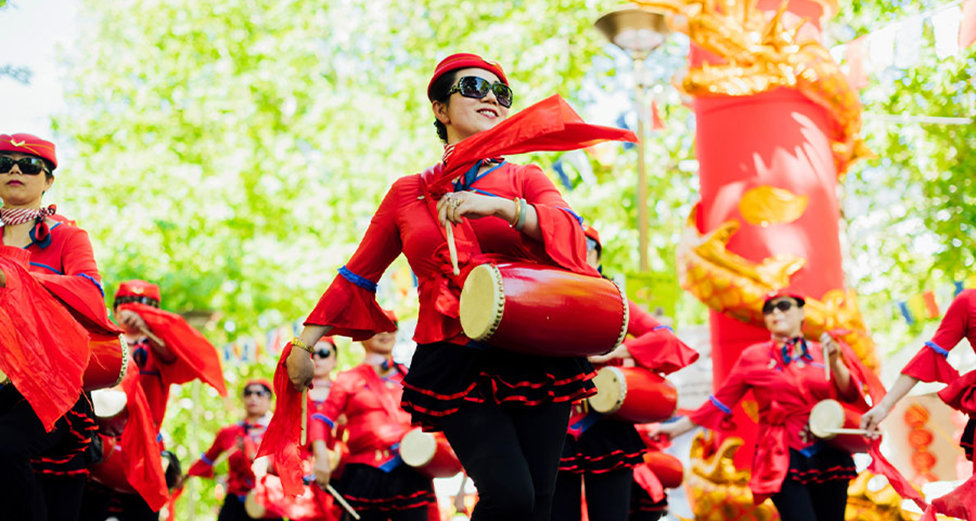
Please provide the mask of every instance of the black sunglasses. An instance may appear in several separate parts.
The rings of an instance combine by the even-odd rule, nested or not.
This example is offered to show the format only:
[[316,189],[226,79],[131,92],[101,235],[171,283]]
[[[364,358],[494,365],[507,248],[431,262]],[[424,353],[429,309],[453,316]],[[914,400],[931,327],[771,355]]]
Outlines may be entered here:
[[14,165],[18,165],[20,172],[26,175],[37,175],[43,171],[47,173],[47,169],[43,159],[36,157],[27,157],[16,160],[8,156],[0,156],[0,173],[9,173],[12,169]]
[[451,87],[447,94],[451,95],[456,92],[465,97],[477,99],[483,99],[491,90],[500,105],[506,108],[510,108],[514,100],[514,95],[512,89],[507,85],[501,82],[491,83],[486,79],[476,76],[464,76],[459,79],[455,85]]
[[247,397],[255,395],[258,396],[269,396],[270,394],[269,392],[263,389],[246,389],[243,393],[243,397]]
[[762,309],[764,315],[772,314],[776,308],[782,312],[786,312],[796,305],[793,301],[787,300],[782,300],[774,304],[770,302],[765,303]]
[[313,352],[313,356],[317,358],[323,359],[327,359],[332,355],[333,351],[332,349],[322,348],[324,349],[318,349]]

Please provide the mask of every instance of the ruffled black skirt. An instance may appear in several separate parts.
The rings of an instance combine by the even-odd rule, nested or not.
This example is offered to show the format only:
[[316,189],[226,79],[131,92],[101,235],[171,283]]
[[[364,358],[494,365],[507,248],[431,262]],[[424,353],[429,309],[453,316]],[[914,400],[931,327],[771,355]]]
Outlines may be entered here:
[[392,511],[400,511],[418,508],[427,508],[428,504],[436,503],[432,480],[418,473],[406,465],[401,464],[388,473],[374,467],[363,464],[348,464],[337,482],[334,487],[355,510]]
[[967,460],[972,461],[974,453],[974,434],[976,434],[976,417],[971,416],[965,428],[960,441],[960,446],[964,449]]
[[848,481],[854,479],[857,475],[854,461],[850,453],[821,441],[821,447],[813,455],[807,456],[796,450],[790,448],[790,460],[788,472],[786,479],[791,479],[805,485],[809,484],[840,480]]
[[568,434],[564,443],[559,469],[560,472],[588,473],[601,473],[623,468],[632,468],[643,462],[643,455],[648,449],[633,425],[609,419],[600,419],[577,437]]
[[562,402],[579,400],[596,393],[591,380],[596,373],[591,364],[584,358],[556,358],[524,355],[496,348],[480,349],[442,342],[418,345],[405,380],[401,406],[412,415],[413,423],[423,426],[425,430],[439,430],[439,418],[453,414],[467,401],[481,403],[491,399],[497,403],[514,403],[526,406],[536,406],[551,402]]
[[632,486],[631,497],[631,503],[629,513],[629,521],[656,521],[665,515],[668,510],[668,502],[666,497],[660,501],[655,502],[647,491],[645,490],[635,481]]

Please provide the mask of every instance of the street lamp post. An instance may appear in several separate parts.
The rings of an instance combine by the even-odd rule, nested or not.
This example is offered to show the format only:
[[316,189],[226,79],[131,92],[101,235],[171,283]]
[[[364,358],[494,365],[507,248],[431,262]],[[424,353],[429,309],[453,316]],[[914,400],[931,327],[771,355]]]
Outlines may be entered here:
[[637,135],[638,173],[637,199],[639,244],[639,265],[641,273],[648,271],[648,233],[647,184],[644,149],[645,131],[645,86],[643,82],[644,68],[644,61],[651,52],[664,43],[670,33],[663,14],[640,8],[622,8],[603,15],[595,23],[595,27],[615,45],[628,53],[633,60],[638,121]]

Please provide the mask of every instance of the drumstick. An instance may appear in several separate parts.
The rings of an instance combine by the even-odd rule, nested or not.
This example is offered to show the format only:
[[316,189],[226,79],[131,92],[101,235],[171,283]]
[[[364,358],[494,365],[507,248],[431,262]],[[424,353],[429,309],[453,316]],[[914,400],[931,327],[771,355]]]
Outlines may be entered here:
[[452,224],[449,220],[445,226],[446,230],[446,234],[450,255],[453,270],[453,274],[456,276],[460,274],[458,263],[457,252]]
[[326,488],[326,489],[354,519],[358,520],[362,518],[361,517],[332,486],[330,483]]
[[159,338],[155,335],[145,327],[139,327],[139,331],[145,336],[158,346],[162,346],[166,344]]
[[828,349],[827,345],[827,341],[832,341],[832,337],[826,332],[821,335],[820,339],[822,346],[822,351],[824,363],[825,380],[829,382],[831,379],[831,370],[830,366]]
[[301,395],[302,412],[301,427],[301,432],[300,445],[305,447],[307,440],[307,417],[308,411],[307,398],[307,394],[308,390],[304,388]]
[[866,435],[870,434],[874,431],[869,431],[864,429],[846,428],[836,428],[834,429],[823,429],[823,432],[829,434],[845,434]]

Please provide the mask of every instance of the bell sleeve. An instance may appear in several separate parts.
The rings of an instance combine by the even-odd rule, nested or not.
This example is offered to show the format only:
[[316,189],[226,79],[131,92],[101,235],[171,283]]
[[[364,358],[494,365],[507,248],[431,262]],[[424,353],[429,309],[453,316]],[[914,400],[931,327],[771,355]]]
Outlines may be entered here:
[[727,379],[717,391],[700,407],[689,415],[689,419],[696,424],[713,430],[720,429],[723,422],[727,421],[735,407],[751,387],[746,378],[747,365],[744,361],[745,351],[737,361]]
[[364,237],[356,251],[347,263],[339,269],[339,273],[306,320],[305,325],[333,326],[330,334],[350,337],[354,340],[365,340],[380,332],[391,332],[396,330],[396,326],[377,303],[375,294],[378,282],[385,270],[403,250],[396,216],[399,199],[398,183],[394,183],[373,217]]
[[698,360],[699,354],[688,346],[677,337],[669,326],[663,325],[659,322],[648,312],[629,301],[629,315],[628,334],[633,336],[623,342],[628,351],[638,365],[654,372],[669,374],[682,368]]
[[970,323],[971,310],[976,304],[976,290],[965,290],[957,296],[947,311],[935,335],[902,370],[902,374],[916,378],[922,381],[930,382],[937,381],[945,383],[950,383],[959,378],[959,373],[947,362],[948,352],[956,346],[962,338],[970,335],[972,327]]

